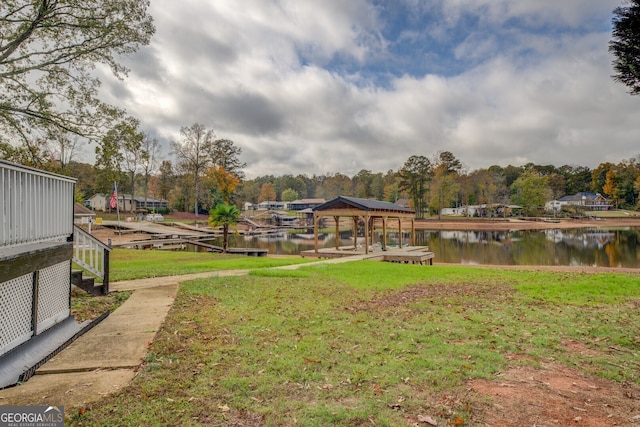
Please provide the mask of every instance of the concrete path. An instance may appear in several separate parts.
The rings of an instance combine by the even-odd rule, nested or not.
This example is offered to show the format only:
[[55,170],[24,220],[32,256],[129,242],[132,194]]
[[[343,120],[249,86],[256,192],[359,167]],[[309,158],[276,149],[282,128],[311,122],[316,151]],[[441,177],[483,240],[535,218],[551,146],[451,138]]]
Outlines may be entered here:
[[246,274],[246,270],[202,273],[113,283],[109,287],[114,291],[134,290],[132,294],[126,302],[104,320],[79,338],[37,370],[35,375],[25,383],[0,391],[0,405],[47,405],[71,407],[81,407],[127,385],[133,378],[156,334],[162,325],[166,316],[174,301],[180,282],[205,277]]

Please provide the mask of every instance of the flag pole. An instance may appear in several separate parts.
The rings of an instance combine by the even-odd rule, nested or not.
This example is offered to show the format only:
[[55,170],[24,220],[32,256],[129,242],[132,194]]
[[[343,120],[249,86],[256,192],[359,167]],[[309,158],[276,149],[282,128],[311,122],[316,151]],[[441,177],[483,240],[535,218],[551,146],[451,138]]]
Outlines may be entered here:
[[115,180],[114,182],[114,189],[116,196],[116,202],[117,220],[117,224],[118,230],[120,233],[121,235],[120,229],[121,231],[120,222],[119,206],[118,199],[117,184]]

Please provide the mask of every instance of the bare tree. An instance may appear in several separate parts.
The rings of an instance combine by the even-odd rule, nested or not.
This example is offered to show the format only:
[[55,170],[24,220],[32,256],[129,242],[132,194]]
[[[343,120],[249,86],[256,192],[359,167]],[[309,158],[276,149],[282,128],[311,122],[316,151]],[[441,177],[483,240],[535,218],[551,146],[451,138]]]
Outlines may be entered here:
[[160,148],[157,139],[151,137],[145,134],[142,143],[141,164],[144,182],[144,205],[147,209],[147,202],[149,186],[149,181],[152,174],[157,170],[160,157]]
[[67,167],[82,151],[82,146],[80,142],[80,136],[66,132],[55,132],[49,142],[50,150],[53,156],[58,163],[60,171],[64,173]]
[[191,174],[194,180],[194,210],[196,222],[198,217],[198,209],[199,181],[206,168],[211,164],[212,160],[209,154],[212,151],[215,135],[212,130],[208,130],[202,125],[195,123],[189,127],[182,127],[180,131],[182,137],[180,141],[173,141],[171,144],[173,152],[176,156],[178,167],[182,168],[186,173]]

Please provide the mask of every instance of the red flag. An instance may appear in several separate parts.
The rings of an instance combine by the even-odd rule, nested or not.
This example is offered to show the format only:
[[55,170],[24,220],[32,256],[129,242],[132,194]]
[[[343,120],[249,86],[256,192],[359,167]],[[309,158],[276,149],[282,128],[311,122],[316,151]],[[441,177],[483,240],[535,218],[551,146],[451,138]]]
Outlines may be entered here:
[[110,207],[111,209],[115,209],[117,205],[117,196],[115,188],[110,199]]

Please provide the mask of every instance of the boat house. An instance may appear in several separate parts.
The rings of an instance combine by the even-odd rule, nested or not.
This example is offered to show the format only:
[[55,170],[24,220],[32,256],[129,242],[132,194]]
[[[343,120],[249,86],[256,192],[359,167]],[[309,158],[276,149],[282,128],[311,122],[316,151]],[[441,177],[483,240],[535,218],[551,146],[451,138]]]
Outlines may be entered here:
[[[396,222],[399,235],[399,247],[402,248],[403,220],[410,221],[411,238],[409,244],[414,246],[415,232],[415,211],[405,207],[389,202],[367,199],[339,196],[314,208],[314,230],[315,252],[318,257],[318,235],[320,224],[320,219],[324,217],[333,217],[335,224],[335,234],[339,235],[340,218],[347,217],[353,219],[354,250],[358,248],[357,241],[359,222],[363,221],[365,239],[364,246],[364,251],[367,255],[373,240],[373,232],[377,223],[381,222],[382,232],[381,250],[387,250],[387,229],[390,221]],[[336,250],[339,250],[339,239],[336,239]]]

